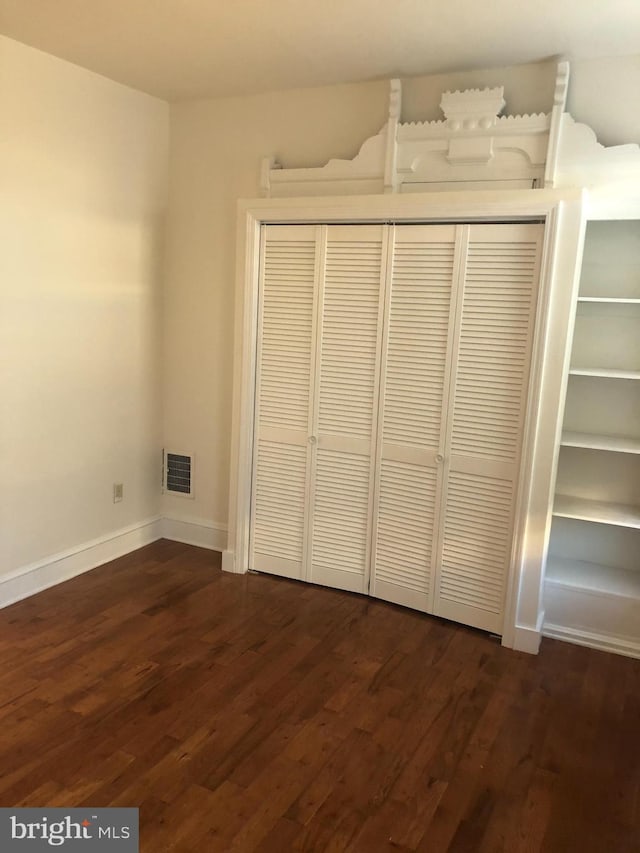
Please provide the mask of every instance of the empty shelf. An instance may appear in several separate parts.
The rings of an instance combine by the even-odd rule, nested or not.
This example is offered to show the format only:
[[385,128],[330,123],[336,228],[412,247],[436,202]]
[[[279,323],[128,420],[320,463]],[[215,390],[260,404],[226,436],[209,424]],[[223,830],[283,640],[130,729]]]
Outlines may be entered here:
[[628,438],[593,434],[570,431],[563,431],[561,439],[561,445],[566,446],[624,453],[640,454],[640,439]]
[[640,298],[626,297],[592,297],[582,296],[578,298],[578,302],[589,303],[627,304],[640,304]]
[[629,379],[636,380],[640,379],[640,370],[633,370],[602,368],[584,368],[572,367],[569,371],[570,375],[588,376],[609,378],[622,379]]
[[565,495],[557,494],[555,500],[552,514],[556,516],[633,528],[640,528],[640,507],[628,505],[594,501]]
[[634,571],[567,558],[555,557],[550,555],[547,562],[546,575],[546,580],[551,583],[575,589],[618,595],[623,597],[640,599],[640,571]]

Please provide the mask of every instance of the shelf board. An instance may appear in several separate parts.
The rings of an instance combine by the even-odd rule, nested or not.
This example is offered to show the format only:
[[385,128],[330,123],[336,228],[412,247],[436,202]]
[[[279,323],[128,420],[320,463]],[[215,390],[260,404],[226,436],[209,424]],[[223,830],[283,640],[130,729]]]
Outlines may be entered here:
[[640,507],[629,505],[595,501],[559,494],[555,498],[553,510],[553,515],[568,518],[593,522],[640,529]]
[[640,298],[626,297],[594,297],[580,296],[578,298],[578,302],[587,303],[598,303],[621,304],[640,304]]
[[598,450],[635,454],[640,454],[640,439],[627,438],[604,435],[597,435],[572,431],[562,431],[561,445],[565,446]]
[[546,574],[546,580],[553,584],[578,590],[617,595],[627,598],[640,599],[640,571],[631,571],[619,568],[573,559],[557,557],[550,555],[547,561]]
[[602,368],[584,368],[572,367],[569,371],[569,375],[623,379],[640,380],[640,370],[629,370]]

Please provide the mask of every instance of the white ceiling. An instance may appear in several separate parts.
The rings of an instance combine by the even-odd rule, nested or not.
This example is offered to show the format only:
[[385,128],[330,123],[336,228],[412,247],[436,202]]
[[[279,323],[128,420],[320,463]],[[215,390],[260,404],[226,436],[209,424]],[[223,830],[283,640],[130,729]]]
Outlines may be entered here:
[[640,0],[397,0],[158,0],[0,0],[0,33],[167,100],[208,97],[381,78],[510,65],[541,60],[556,55],[577,59],[640,54]]

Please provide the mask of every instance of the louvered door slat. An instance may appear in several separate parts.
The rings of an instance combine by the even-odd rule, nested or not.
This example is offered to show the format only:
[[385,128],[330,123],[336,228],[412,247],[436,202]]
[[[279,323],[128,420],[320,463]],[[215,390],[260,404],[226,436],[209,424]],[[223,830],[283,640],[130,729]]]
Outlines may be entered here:
[[377,496],[374,517],[374,560],[371,585],[372,595],[423,610],[431,609],[435,533],[440,495],[440,474],[435,456],[440,451],[448,370],[452,286],[455,262],[455,226],[398,226],[394,232],[393,260],[385,328]]
[[377,379],[376,375],[382,253],[381,229],[377,229],[377,238],[367,241],[355,231],[352,239],[339,239],[339,233],[330,227],[328,233],[322,311],[322,330],[318,433],[336,433],[371,441],[374,414],[373,403]]
[[[532,230],[538,226],[507,226],[483,226],[488,229],[527,229],[530,233],[529,240],[513,236],[518,242],[510,245],[499,239],[479,242],[474,236],[482,226],[476,226],[472,233],[467,254],[459,345],[457,357],[457,381],[464,394],[464,404],[455,394],[451,440],[451,454],[474,455],[475,447],[482,445],[484,455],[515,463],[519,457],[523,407],[527,386],[531,334],[538,273],[537,239]],[[503,405],[500,410],[486,408],[486,398],[492,395],[502,395]]]
[[[267,442],[260,442],[258,453],[254,546],[256,553],[275,558],[283,558],[292,562],[299,561],[303,543],[304,515],[304,479],[306,463],[306,454],[304,448],[294,448]],[[273,462],[282,474],[278,477],[263,464],[266,459]]]
[[513,534],[513,517],[519,473],[538,281],[542,225],[479,225],[468,228],[468,242],[456,320],[456,345],[454,351],[444,523],[435,609],[437,614],[501,634],[503,625],[506,583],[510,568]]
[[[445,601],[482,611],[484,621],[483,628],[501,631],[502,625],[504,584],[510,556],[513,483],[455,472],[449,476],[440,588],[440,596]],[[485,486],[489,486],[494,494],[500,497],[499,503],[488,504],[481,500]],[[469,492],[476,495],[476,502],[471,502],[466,496]]]
[[315,499],[313,523],[313,579],[323,583],[336,580],[338,586],[362,591],[362,584],[367,556],[369,501],[369,459],[365,456],[359,456],[319,449],[317,458]]
[[436,496],[436,483],[433,471],[426,467],[385,460],[381,465],[377,515],[376,536],[377,540],[375,574],[376,587],[384,584],[400,587],[418,594],[424,599],[429,595],[429,573],[431,558],[431,544]]
[[[408,231],[397,227],[393,256],[393,268],[388,326],[388,338],[384,393],[383,438],[384,442],[438,448],[440,436],[439,420],[432,421],[428,414],[442,412],[454,253],[453,228],[437,234],[426,225],[418,229],[412,228]],[[421,435],[410,427],[407,433],[407,422],[424,425]],[[406,384],[410,384],[411,392],[407,393]]]
[[317,288],[316,252],[317,230],[315,226],[292,227],[270,225],[264,229],[261,269],[256,386],[256,435],[252,503],[250,568],[296,578],[304,576],[305,531],[309,468],[308,434],[311,410],[314,300]]
[[373,445],[377,413],[379,358],[382,302],[381,279],[383,272],[383,226],[331,226],[326,229],[326,243],[323,280],[321,284],[319,342],[317,373],[318,397],[314,431],[318,441],[314,467],[311,554],[311,581],[360,592],[367,590],[370,546],[370,526],[373,480]]
[[306,433],[308,426],[315,263],[315,240],[313,231],[306,230],[305,234],[278,237],[278,232],[270,229],[264,252],[264,267],[261,298],[262,306],[261,340],[258,355],[259,384],[258,389],[259,427],[266,427],[298,429]]

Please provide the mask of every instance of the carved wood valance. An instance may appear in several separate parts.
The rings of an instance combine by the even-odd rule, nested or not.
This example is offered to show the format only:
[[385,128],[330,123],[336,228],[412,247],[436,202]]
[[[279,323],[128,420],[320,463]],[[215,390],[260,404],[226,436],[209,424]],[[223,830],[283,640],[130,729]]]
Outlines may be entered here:
[[261,189],[265,196],[300,196],[435,191],[454,188],[467,189],[503,188],[507,189],[580,187],[620,181],[640,183],[640,146],[632,144],[606,148],[599,144],[592,129],[575,121],[565,110],[570,64],[562,62],[558,65],[553,103],[549,112],[531,115],[501,115],[505,106],[503,86],[443,93],[440,104],[444,120],[401,123],[401,82],[395,78],[390,84],[389,117],[380,132],[363,143],[358,154],[352,160],[332,159],[323,167],[286,169],[269,157],[262,162]]

